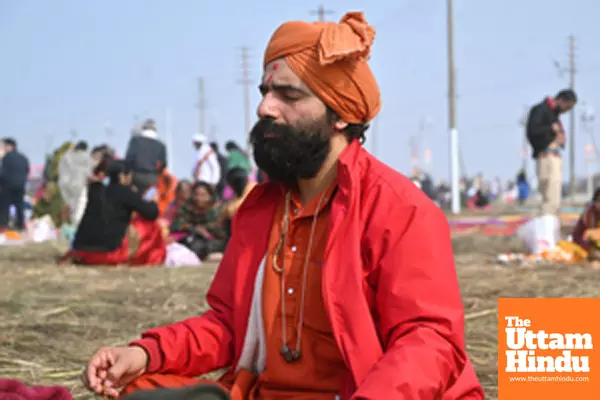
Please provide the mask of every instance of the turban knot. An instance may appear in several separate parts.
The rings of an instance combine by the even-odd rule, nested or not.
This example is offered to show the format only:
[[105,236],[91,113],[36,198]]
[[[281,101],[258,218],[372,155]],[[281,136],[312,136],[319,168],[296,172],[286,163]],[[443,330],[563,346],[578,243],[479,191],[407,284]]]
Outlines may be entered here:
[[319,22],[312,23],[293,21],[282,24],[272,35],[264,55],[264,67],[276,59],[284,58],[289,66],[310,89],[344,121],[348,123],[365,123],[371,121],[377,114],[381,107],[380,91],[368,63],[375,34],[374,28],[367,23],[362,12],[349,12],[337,23],[329,22],[325,23]]

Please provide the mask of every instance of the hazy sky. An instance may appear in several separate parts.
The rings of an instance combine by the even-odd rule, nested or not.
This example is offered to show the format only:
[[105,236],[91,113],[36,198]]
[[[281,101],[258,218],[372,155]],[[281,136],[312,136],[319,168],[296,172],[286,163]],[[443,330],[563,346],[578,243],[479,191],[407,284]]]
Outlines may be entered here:
[[[91,1],[59,0],[0,0],[0,119],[3,135],[14,136],[33,162],[40,162],[51,141],[53,147],[70,138],[69,131],[73,128],[92,145],[107,141],[104,129],[107,120],[114,128],[113,144],[123,152],[135,116],[156,118],[162,136],[164,132],[166,108],[172,111],[173,147],[171,165],[179,176],[189,176],[192,162],[191,136],[199,129],[197,81],[199,76],[206,78],[207,124],[220,144],[229,139],[245,142],[243,88],[235,82],[241,79],[241,45],[250,47],[252,118],[260,98],[257,88],[261,74],[262,51],[274,29],[282,22],[293,19],[313,20],[308,11],[320,4],[266,0],[243,2],[184,0],[113,0]],[[567,64],[569,34],[575,35],[578,73],[575,86],[582,102],[600,111],[600,56],[596,44],[600,38],[600,2],[592,0],[561,1],[557,0],[455,0],[455,53],[457,72],[457,116],[461,147],[467,172],[512,177],[520,165],[522,130],[518,123],[525,107],[568,85],[568,75],[560,77],[552,60]],[[409,141],[426,119],[424,134],[420,134],[421,151],[430,146],[433,155],[431,169],[436,177],[448,178],[446,0],[354,1],[331,0],[324,5],[335,12],[327,17],[337,21],[347,11],[363,11],[377,31],[371,64],[381,88],[383,105],[375,132],[369,131],[366,147],[391,166],[407,174],[410,169]],[[577,174],[584,174],[583,148],[589,135],[577,124]]]

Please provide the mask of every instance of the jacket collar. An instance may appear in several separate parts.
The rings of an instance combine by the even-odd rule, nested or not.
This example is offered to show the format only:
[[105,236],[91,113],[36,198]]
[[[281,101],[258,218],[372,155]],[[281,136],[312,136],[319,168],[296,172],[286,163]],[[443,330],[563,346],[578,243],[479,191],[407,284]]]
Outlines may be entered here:
[[551,97],[547,97],[546,102],[551,110],[553,112],[558,114],[558,106],[555,99]]

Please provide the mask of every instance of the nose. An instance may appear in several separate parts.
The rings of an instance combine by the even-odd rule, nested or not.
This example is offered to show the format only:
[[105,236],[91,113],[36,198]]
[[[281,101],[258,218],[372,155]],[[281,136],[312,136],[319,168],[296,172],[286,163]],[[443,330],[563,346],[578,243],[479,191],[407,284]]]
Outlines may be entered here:
[[261,119],[268,118],[278,120],[280,116],[279,108],[277,104],[277,100],[272,93],[266,93],[259,104],[257,110],[257,116]]

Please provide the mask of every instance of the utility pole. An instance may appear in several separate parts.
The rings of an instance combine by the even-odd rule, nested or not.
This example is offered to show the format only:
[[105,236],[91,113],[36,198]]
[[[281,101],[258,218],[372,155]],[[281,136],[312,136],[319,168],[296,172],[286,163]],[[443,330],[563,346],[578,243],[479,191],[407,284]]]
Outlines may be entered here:
[[204,78],[200,77],[198,80],[198,88],[199,100],[198,104],[199,114],[199,133],[204,134],[202,135],[207,135],[205,119],[205,112],[206,106],[205,99],[205,95]]
[[[576,119],[575,112],[575,107],[570,111],[569,144],[569,184],[570,188],[569,190],[572,201],[575,194],[575,188],[576,184],[575,177],[575,119]],[[569,86],[571,90],[575,91],[575,76],[576,72],[575,53],[575,37],[571,34],[568,39],[569,43],[568,60],[569,58],[568,67],[564,67],[557,61],[553,61],[561,76],[568,71],[569,75]]]
[[449,99],[448,103],[450,143],[450,152],[449,156],[450,162],[451,178],[452,198],[451,209],[453,214],[460,214],[459,173],[459,159],[460,161],[458,138],[458,132],[456,128],[456,101],[454,51],[453,24],[453,4],[452,0],[447,0],[447,26],[448,70],[448,93]]
[[333,10],[326,10],[323,5],[321,5],[315,10],[310,11],[310,15],[317,15],[319,23],[320,22],[326,22],[326,20],[325,16],[328,14],[333,14]]
[[[575,111],[574,108],[570,111],[570,131],[569,142],[570,186],[570,193],[573,200],[576,185],[575,176]],[[569,65],[570,85],[570,89],[574,91],[575,85],[575,39],[572,34],[569,38]]]
[[248,144],[248,150],[250,150],[249,135],[251,128],[250,118],[251,112],[249,86],[251,82],[250,80],[249,65],[249,51],[247,47],[243,45],[242,50],[242,79],[237,82],[243,85],[244,101],[244,131],[247,136]]
[[522,142],[521,153],[520,153],[522,161],[522,169],[526,172],[528,152],[527,127],[527,124],[529,112],[529,107],[524,105],[524,111],[522,116],[520,120],[519,119],[519,124],[522,128]]
[[584,154],[585,154],[585,158],[587,174],[587,192],[588,198],[591,198],[594,192],[595,170],[597,170],[597,165],[595,169],[593,164],[595,164],[600,160],[597,146],[593,132],[593,125],[595,117],[593,109],[585,104],[582,104],[583,110],[581,117],[582,126],[588,135],[588,144],[586,144]]

